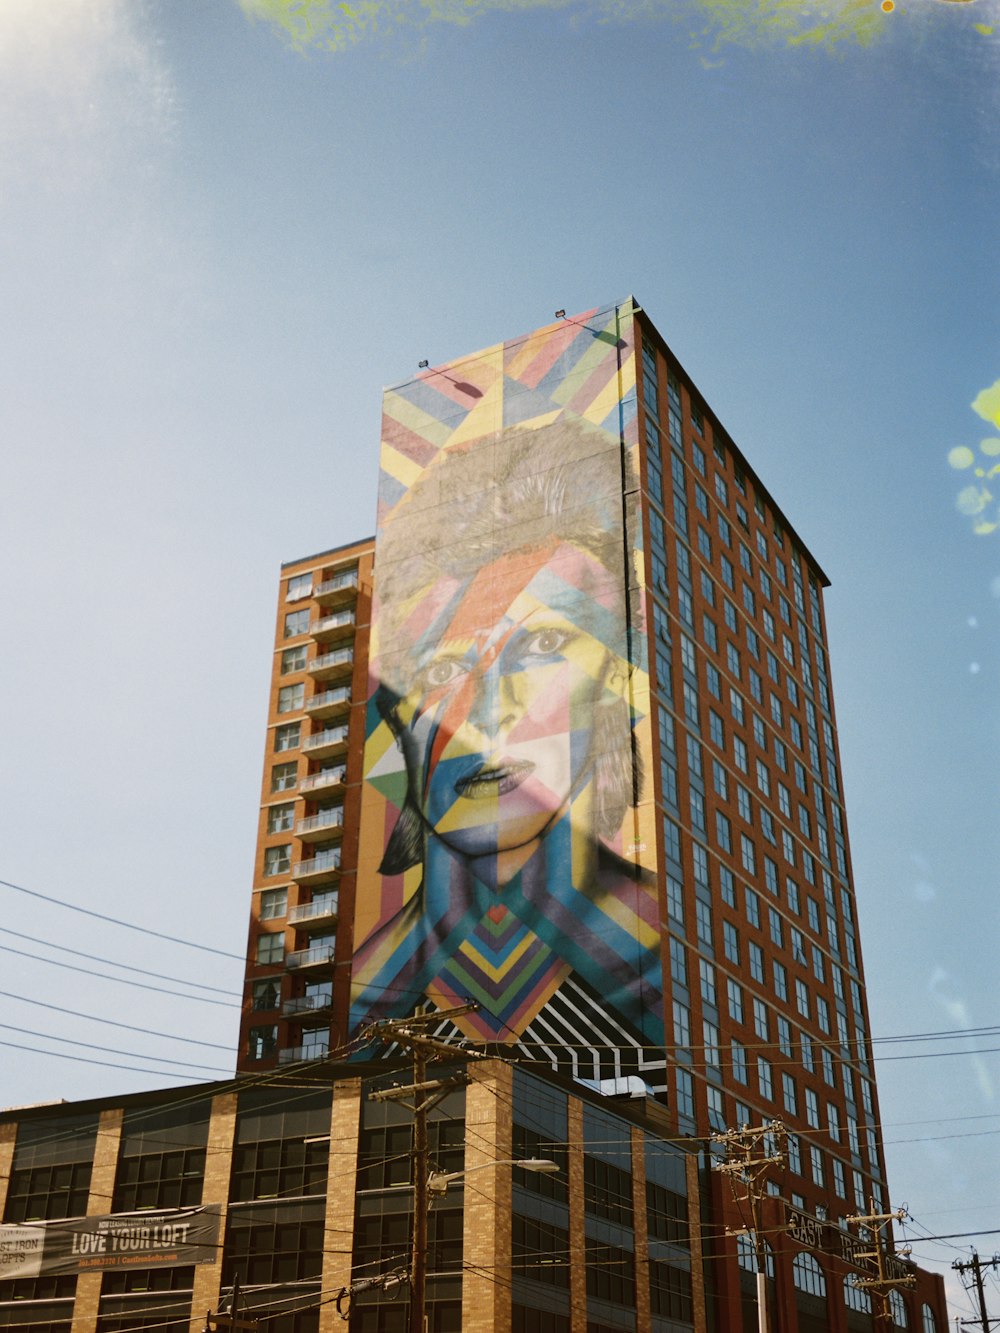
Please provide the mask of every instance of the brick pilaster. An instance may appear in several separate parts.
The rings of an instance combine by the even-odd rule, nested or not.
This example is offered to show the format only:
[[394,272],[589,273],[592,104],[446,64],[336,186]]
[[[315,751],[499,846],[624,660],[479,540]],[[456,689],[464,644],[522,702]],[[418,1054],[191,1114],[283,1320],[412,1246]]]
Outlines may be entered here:
[[[86,1214],[89,1217],[111,1213],[124,1111],[116,1106],[100,1113]],[[80,1273],[77,1279],[71,1333],[95,1333],[97,1322],[102,1276],[100,1272]]]
[[631,1168],[634,1226],[634,1252],[636,1296],[636,1333],[650,1333],[651,1325],[649,1270],[649,1245],[646,1194],[645,1138],[643,1130],[637,1127],[631,1127]]
[[690,1257],[693,1312],[693,1325],[695,1333],[705,1333],[707,1326],[707,1313],[705,1279],[705,1264],[703,1242],[701,1184],[698,1154],[690,1153],[686,1158],[687,1217],[690,1240]]
[[8,1122],[0,1126],[0,1220],[4,1214],[12,1169],[17,1130],[17,1122]]
[[214,1263],[195,1266],[190,1327],[191,1333],[200,1333],[205,1325],[205,1311],[217,1309],[223,1262],[223,1251],[237,1108],[237,1093],[223,1093],[213,1097],[207,1144],[205,1172],[202,1196],[203,1206],[219,1208],[220,1226],[217,1256]]
[[567,1101],[570,1262],[570,1303],[571,1333],[587,1333],[586,1251],[585,1232],[585,1198],[583,1150],[584,1138],[582,1101],[570,1096]]
[[[333,1089],[322,1274],[322,1289],[325,1297],[332,1296],[351,1282],[358,1156],[362,1103],[360,1078],[352,1078],[336,1082]],[[334,1302],[327,1300],[319,1309],[319,1333],[330,1333],[345,1327],[337,1313]]]
[[512,1158],[513,1076],[511,1067],[497,1060],[470,1065],[471,1081],[466,1092],[465,1172],[476,1172],[465,1190],[463,1228],[462,1333],[490,1333],[511,1327],[512,1167],[487,1165]]

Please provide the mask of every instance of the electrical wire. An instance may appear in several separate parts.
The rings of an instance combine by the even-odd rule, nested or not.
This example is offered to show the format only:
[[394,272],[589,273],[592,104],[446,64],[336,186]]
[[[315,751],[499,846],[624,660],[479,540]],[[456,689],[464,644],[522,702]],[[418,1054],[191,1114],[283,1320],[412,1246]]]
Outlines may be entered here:
[[165,941],[243,962],[243,956],[200,943],[161,932],[54,897],[12,882],[0,879],[0,886],[102,921]]
[[200,1039],[162,1032],[134,1025],[33,999],[23,995],[0,990],[0,997],[6,998],[59,1012],[89,1022],[95,1022],[174,1041],[233,1052],[233,1045],[211,1042]]
[[50,959],[8,946],[0,945],[0,951],[17,955],[83,974],[146,990],[210,1004],[233,1008],[242,1008],[239,1003],[232,1001],[217,1000],[207,996],[191,995],[170,989],[107,974],[54,959]]

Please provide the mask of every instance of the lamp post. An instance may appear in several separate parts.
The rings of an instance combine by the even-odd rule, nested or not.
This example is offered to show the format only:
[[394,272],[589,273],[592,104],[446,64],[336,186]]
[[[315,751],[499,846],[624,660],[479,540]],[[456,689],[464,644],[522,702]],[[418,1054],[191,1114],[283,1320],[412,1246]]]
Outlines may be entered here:
[[534,1173],[551,1173],[560,1171],[558,1164],[548,1159],[503,1159],[481,1163],[463,1170],[445,1173],[432,1171],[425,1175],[422,1169],[423,1163],[418,1156],[415,1164],[413,1246],[411,1256],[411,1284],[409,1333],[426,1333],[426,1281],[427,1215],[432,1199],[446,1194],[450,1185],[464,1180],[467,1175],[479,1170],[501,1166],[517,1167]]

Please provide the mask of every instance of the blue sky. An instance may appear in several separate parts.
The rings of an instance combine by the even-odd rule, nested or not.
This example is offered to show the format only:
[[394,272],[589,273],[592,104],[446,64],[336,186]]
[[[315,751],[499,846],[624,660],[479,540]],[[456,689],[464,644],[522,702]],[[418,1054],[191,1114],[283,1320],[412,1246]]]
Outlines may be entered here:
[[[0,878],[180,936],[208,934],[237,956],[245,938],[278,564],[372,531],[381,387],[415,368],[507,338],[570,311],[635,293],[827,571],[831,653],[873,1026],[876,1037],[995,1025],[1000,532],[978,537],[954,503],[963,482],[946,455],[992,434],[969,404],[1000,376],[998,233],[1000,10],[995,0],[913,0],[884,15],[870,7],[874,41],[787,45],[767,27],[718,26],[722,3],[482,4],[468,23],[419,20],[434,6],[407,5],[408,22],[343,46],[293,50],[281,29],[224,0],[7,0],[0,12],[0,284],[4,473],[0,506],[6,651],[0,671]],[[879,1079],[893,1203],[908,1203],[925,1235],[997,1227],[998,1059],[989,1036],[884,1046]],[[156,1069],[152,1055],[228,1070],[230,1052],[173,1043],[0,997],[0,1038],[33,1047],[2,1050],[7,1104],[157,1087],[169,1078],[59,1059],[48,1050]],[[112,983],[4,951],[0,989],[119,1022],[232,1046],[237,1010]],[[241,969],[237,960],[168,947],[1,887],[4,929],[218,988],[235,1004]],[[143,1054],[126,1057],[17,1034],[18,1027]],[[98,969],[103,966],[2,933],[0,944]],[[803,3],[801,24],[860,12]],[[948,1265],[955,1249],[917,1243],[919,1258]]]

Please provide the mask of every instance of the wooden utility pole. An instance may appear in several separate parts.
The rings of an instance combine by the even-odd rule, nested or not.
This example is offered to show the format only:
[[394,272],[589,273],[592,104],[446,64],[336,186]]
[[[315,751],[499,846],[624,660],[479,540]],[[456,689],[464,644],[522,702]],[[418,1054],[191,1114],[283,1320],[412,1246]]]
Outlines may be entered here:
[[414,1117],[413,1152],[413,1220],[411,1236],[409,1333],[426,1333],[426,1297],[429,1199],[428,1182],[430,1171],[428,1152],[427,1118],[429,1112],[451,1090],[466,1083],[465,1075],[428,1080],[427,1068],[430,1057],[440,1060],[466,1060],[486,1057],[480,1052],[454,1046],[426,1034],[425,1027],[469,1012],[477,1008],[473,1003],[445,1011],[438,1011],[401,1020],[388,1020],[373,1026],[366,1035],[386,1043],[394,1043],[411,1050],[413,1059],[413,1080],[411,1085],[376,1090],[370,1094],[372,1100],[397,1100],[406,1105],[406,1097]]
[[964,1283],[965,1273],[972,1271],[980,1314],[978,1319],[969,1319],[957,1321],[963,1325],[979,1323],[983,1333],[989,1333],[991,1325],[998,1321],[989,1318],[986,1306],[983,1277],[983,1268],[992,1268],[996,1270],[1000,1262],[1000,1256],[994,1255],[991,1261],[983,1263],[977,1252],[973,1249],[971,1261],[955,1261],[951,1267],[959,1273]]
[[[893,1221],[905,1221],[908,1216],[906,1209],[902,1208],[886,1213],[875,1213],[874,1200],[870,1200],[871,1212],[867,1215],[855,1215],[845,1218],[845,1222],[852,1222],[867,1228],[875,1249],[855,1253],[854,1258],[859,1261],[875,1261],[875,1276],[863,1278],[854,1277],[850,1279],[855,1287],[873,1292],[878,1299],[880,1308],[875,1317],[887,1333],[891,1333],[893,1322],[890,1295],[891,1289],[916,1286],[916,1275],[902,1271],[897,1257],[888,1250],[886,1233]],[[896,1265],[895,1273],[889,1270]]]
[[231,1330],[241,1333],[254,1333],[258,1328],[258,1321],[253,1318],[239,1318],[240,1282],[238,1273],[234,1277],[233,1286],[228,1301],[231,1313],[222,1312],[222,1305],[226,1302],[220,1299],[220,1311],[214,1315],[210,1310],[206,1315],[205,1333],[227,1333]]
[[756,1287],[758,1318],[758,1333],[768,1333],[767,1290],[767,1252],[761,1229],[760,1203],[766,1188],[766,1177],[771,1167],[783,1163],[783,1155],[775,1150],[778,1137],[784,1135],[784,1125],[775,1121],[755,1128],[747,1126],[712,1135],[712,1142],[726,1145],[727,1160],[713,1164],[713,1169],[728,1175],[735,1197],[749,1206],[756,1265]]

